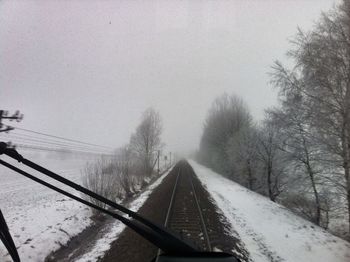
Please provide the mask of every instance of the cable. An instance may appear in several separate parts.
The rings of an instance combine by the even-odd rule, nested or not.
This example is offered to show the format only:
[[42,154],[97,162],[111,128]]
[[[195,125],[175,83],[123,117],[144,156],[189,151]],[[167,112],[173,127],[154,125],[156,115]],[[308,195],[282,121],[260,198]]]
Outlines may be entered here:
[[[113,155],[113,151],[107,150],[93,146],[88,146],[82,145],[63,142],[54,140],[43,139],[38,137],[25,135],[16,133],[16,135],[10,134],[5,135],[1,135],[5,139],[10,139],[14,145],[26,146],[23,148],[36,147],[31,149],[37,149],[44,150],[49,148],[48,152],[49,151],[59,151],[61,152],[65,150],[81,152],[86,152],[91,153],[102,154]],[[21,136],[25,136],[37,138],[39,139],[26,138]],[[52,148],[52,145],[57,146],[57,147]],[[42,149],[44,145],[45,149]]]
[[66,138],[54,135],[52,135],[40,132],[27,129],[16,127],[13,128],[24,131],[41,135],[49,137],[57,138],[60,139],[73,142],[84,144],[92,146],[102,147],[104,148],[113,149],[113,148],[105,146],[89,143],[73,139]]
[[[80,147],[85,149],[89,149],[91,150],[92,148],[100,150],[102,150],[102,149],[96,146],[89,146],[81,145],[78,143],[67,142],[63,142],[62,140],[53,139],[40,137],[41,136],[35,136],[24,134],[13,132],[12,132],[5,135],[16,138],[25,139],[31,141],[36,141],[44,143],[54,144],[63,146]],[[1,136],[1,132],[0,134]]]
[[[79,151],[88,151],[99,152],[107,154],[111,154],[113,152],[108,151],[104,151],[104,150],[99,148],[95,148],[77,145],[74,145],[62,143],[49,142],[43,141],[39,139],[23,138],[19,136],[15,135],[10,135],[12,136],[7,137],[13,141],[10,141],[14,144],[21,143],[28,143],[36,145],[39,144],[39,146],[50,146],[54,145],[55,146],[59,146],[59,149],[65,149]],[[18,140],[20,141],[15,141]]]
[[[20,148],[29,149],[46,151],[51,152],[59,152],[63,153],[65,149],[66,148],[60,148],[62,149],[56,148],[52,148],[40,146],[35,145],[23,144],[17,143],[16,146]],[[107,153],[101,152],[85,151],[79,150],[75,150],[69,149],[71,152],[76,153],[88,154],[101,155],[109,156],[113,156],[115,155]]]

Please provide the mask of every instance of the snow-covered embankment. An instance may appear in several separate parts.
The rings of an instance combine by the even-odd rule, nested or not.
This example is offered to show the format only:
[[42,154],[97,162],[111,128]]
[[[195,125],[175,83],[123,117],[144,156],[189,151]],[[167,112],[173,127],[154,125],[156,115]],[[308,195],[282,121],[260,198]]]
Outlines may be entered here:
[[302,218],[297,216],[282,206],[270,201],[270,200],[243,187],[234,182],[227,179],[207,168],[193,161],[189,161],[199,179],[206,188],[216,203],[216,204],[230,223],[230,225],[239,235],[250,254],[251,260],[255,262],[266,261],[270,261],[327,262],[350,262],[350,243],[332,235],[323,229]]

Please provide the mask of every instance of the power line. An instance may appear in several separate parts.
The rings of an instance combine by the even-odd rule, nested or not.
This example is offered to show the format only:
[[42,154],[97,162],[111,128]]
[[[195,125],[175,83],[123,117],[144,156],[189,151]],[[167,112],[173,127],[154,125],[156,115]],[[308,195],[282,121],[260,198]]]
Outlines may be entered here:
[[[77,143],[67,142],[66,142],[63,140],[48,138],[41,136],[31,135],[14,132],[13,132],[6,134],[6,135],[23,138],[24,139],[32,139],[39,140],[42,142],[54,143],[58,143],[66,145],[77,146],[82,146],[86,147],[85,145],[81,145]],[[96,148],[95,145],[94,147]]]
[[20,130],[24,131],[41,135],[54,138],[60,139],[77,143],[79,143],[87,145],[100,147],[109,149],[113,149],[114,148],[95,144],[94,144],[81,141],[73,139],[66,138],[54,135],[52,135],[36,131],[22,128],[16,127],[14,128]]
[[30,139],[40,140],[41,142],[54,143],[58,143],[61,145],[74,146],[88,148],[99,148],[98,150],[102,150],[100,148],[96,146],[90,146],[84,145],[86,144],[81,145],[78,143],[69,142],[65,142],[65,140],[61,140],[57,139],[48,138],[41,136],[31,135],[14,132],[10,132],[12,133],[6,133],[6,135],[11,136],[27,139],[32,140]]
[[53,145],[70,149],[75,150],[75,149],[82,150],[100,151],[104,153],[111,153],[110,150],[106,152],[106,149],[103,149],[95,147],[89,147],[76,144],[68,144],[60,141],[43,139],[37,137],[31,138],[23,137],[23,135],[22,134],[16,135],[13,132],[12,134],[8,134],[7,138],[15,141],[12,143],[16,143],[16,140],[19,140],[23,142],[32,142],[46,145]]
[[[16,146],[19,148],[25,149],[29,149],[45,151],[52,152],[60,152],[60,153],[64,152],[64,149],[60,149],[47,147],[35,145],[25,144],[18,143]],[[98,155],[113,156],[113,154],[98,152],[89,151],[77,150],[69,150],[73,153],[88,154]]]
[[37,146],[41,147],[57,149],[57,151],[62,151],[66,150],[75,151],[88,152],[86,151],[104,154],[112,154],[112,152],[97,148],[90,148],[79,146],[80,145],[73,146],[61,144],[51,143],[39,141],[34,141],[34,139],[18,138],[8,137],[11,141],[12,144],[16,145],[23,144]]

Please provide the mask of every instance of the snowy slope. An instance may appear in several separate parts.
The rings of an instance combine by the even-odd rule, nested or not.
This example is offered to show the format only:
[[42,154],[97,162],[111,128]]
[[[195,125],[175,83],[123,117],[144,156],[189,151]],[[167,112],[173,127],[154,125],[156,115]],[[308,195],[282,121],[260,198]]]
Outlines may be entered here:
[[238,232],[239,236],[245,244],[247,250],[249,251],[251,260],[255,262],[271,261],[330,262],[350,262],[350,244],[345,241],[330,234],[321,228],[297,216],[282,206],[272,202],[266,198],[247,189],[225,178],[205,167],[193,161],[189,161],[196,174],[208,191],[233,228]]

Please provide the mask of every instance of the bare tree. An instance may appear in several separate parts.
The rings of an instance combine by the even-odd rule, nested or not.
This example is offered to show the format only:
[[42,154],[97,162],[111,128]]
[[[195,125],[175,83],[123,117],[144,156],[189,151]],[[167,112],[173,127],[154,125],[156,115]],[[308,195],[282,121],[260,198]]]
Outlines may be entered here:
[[274,125],[270,118],[266,118],[262,126],[259,130],[257,151],[258,159],[261,161],[263,169],[263,176],[266,180],[267,194],[272,201],[276,201],[276,199],[279,195],[284,189],[286,185],[285,179],[284,178],[285,174],[285,170],[287,166],[287,159],[284,153],[281,149],[281,144],[283,144],[281,134],[278,129],[276,125]]
[[205,121],[203,134],[201,140],[200,147],[201,161],[218,172],[229,177],[233,175],[228,154],[228,144],[231,138],[241,129],[250,124],[251,118],[248,108],[241,98],[233,95],[231,96],[224,94],[214,101]]
[[[113,169],[112,164],[110,159],[105,158],[101,158],[96,161],[92,163],[87,163],[83,171],[82,176],[83,185],[92,191],[109,199],[113,201],[120,197],[121,197],[121,193],[117,177],[113,173]],[[88,197],[91,202],[101,207],[105,208],[105,204],[93,198]]]
[[152,174],[155,163],[156,157],[158,152],[162,147],[161,137],[162,129],[162,123],[160,115],[153,108],[149,108],[143,114],[141,122],[137,128],[135,133],[131,136],[130,143],[130,149],[132,150],[139,161],[141,168],[142,175],[146,176],[150,176]]
[[114,175],[118,178],[118,181],[120,185],[124,191],[127,198],[131,196],[136,192],[135,185],[135,181],[134,177],[136,172],[135,167],[135,157],[129,146],[127,145],[117,150],[114,161],[113,162],[113,171]]
[[234,171],[234,180],[239,183],[254,191],[259,190],[261,186],[259,174],[260,176],[260,163],[258,159],[258,129],[254,126],[248,126],[243,128],[240,132],[231,138],[229,142],[228,153],[231,164]]
[[349,232],[350,230],[350,72],[350,7],[348,1],[344,1],[344,3],[328,13],[323,15],[321,19],[312,31],[305,33],[300,30],[293,41],[295,48],[289,52],[289,56],[295,60],[295,66],[293,71],[289,71],[277,62],[274,67],[275,73],[274,81],[284,93],[299,93],[304,97],[310,116],[311,125],[317,130],[317,138],[327,152],[333,155],[334,163],[339,163],[338,166],[342,168],[346,183],[349,223]]
[[320,181],[321,177],[322,169],[321,153],[319,145],[317,141],[314,137],[313,131],[309,124],[309,114],[303,102],[303,97],[299,95],[292,97],[287,97],[281,98],[282,104],[280,109],[269,110],[269,114],[271,119],[279,129],[283,138],[283,145],[281,145],[281,149],[288,154],[289,158],[293,163],[295,168],[298,169],[309,178],[309,183],[306,184],[311,185],[314,198],[314,205],[316,212],[312,212],[313,217],[310,219],[318,225],[321,223],[321,201],[318,186],[322,181]]
[[[289,70],[283,67],[281,63],[276,62],[274,68],[273,81],[279,88],[281,93],[285,96],[294,96],[298,94],[303,99],[304,109],[308,115],[310,128],[314,131],[314,136],[318,141],[321,146],[320,150],[325,153],[329,166],[334,165],[334,171],[341,168],[345,181],[345,188],[347,196],[349,231],[350,233],[350,6],[349,1],[344,1],[343,3],[329,12],[323,15],[316,25],[311,31],[306,33],[299,29],[298,33],[293,41],[294,48],[287,53],[295,62],[294,70]],[[310,169],[308,173],[315,173],[315,170]],[[342,182],[338,180],[337,183]]]

